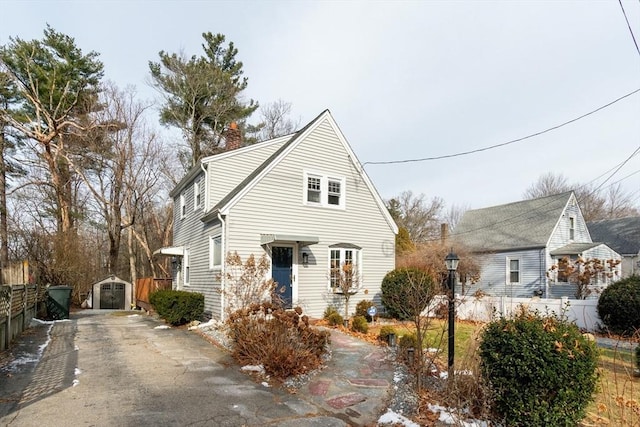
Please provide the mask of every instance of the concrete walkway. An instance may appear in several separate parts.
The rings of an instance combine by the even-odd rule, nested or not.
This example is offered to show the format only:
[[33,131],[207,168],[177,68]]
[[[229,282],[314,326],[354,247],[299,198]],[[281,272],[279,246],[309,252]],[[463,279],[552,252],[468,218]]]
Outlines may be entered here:
[[36,326],[22,336],[12,350],[14,358],[0,365],[0,426],[67,426],[71,425],[116,426],[166,425],[229,426],[375,426],[378,418],[385,411],[393,381],[393,366],[386,358],[385,350],[332,330],[332,359],[325,368],[295,394],[260,384],[242,372],[227,353],[210,344],[198,334],[181,329],[155,329],[163,323],[148,316],[95,310],[72,314],[72,320]]

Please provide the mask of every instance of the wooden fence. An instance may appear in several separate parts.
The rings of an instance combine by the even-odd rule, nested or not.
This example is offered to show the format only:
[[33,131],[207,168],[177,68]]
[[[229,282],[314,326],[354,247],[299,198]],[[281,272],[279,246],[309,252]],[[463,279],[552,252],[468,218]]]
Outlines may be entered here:
[[45,298],[45,287],[34,284],[26,285],[6,285],[0,286],[0,350],[7,349],[13,339],[29,326],[32,318],[36,317],[39,303],[44,302]]
[[171,289],[172,285],[172,279],[163,279],[148,277],[146,278],[137,279],[135,289],[135,297],[137,306],[145,310],[150,311],[152,308],[149,302],[149,295],[153,292],[162,289]]

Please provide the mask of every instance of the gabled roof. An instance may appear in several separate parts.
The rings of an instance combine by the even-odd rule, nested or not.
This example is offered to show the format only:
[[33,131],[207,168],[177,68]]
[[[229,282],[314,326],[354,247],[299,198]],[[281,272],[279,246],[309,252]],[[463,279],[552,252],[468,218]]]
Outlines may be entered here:
[[606,220],[587,223],[587,226],[591,235],[594,240],[604,242],[610,247],[618,253],[622,255],[637,255],[640,251],[640,216]]
[[360,175],[376,201],[380,211],[385,218],[391,229],[397,234],[397,226],[388,211],[382,199],[374,186],[335,122],[328,108],[301,129],[291,136],[291,138],[286,142],[224,197],[209,211],[202,217],[202,221],[207,222],[217,218],[218,214],[226,215],[232,206],[236,203],[268,173],[273,168],[283,159],[311,132],[320,124],[327,119],[334,129],[338,137]]
[[463,216],[460,222],[456,227],[453,236],[474,251],[503,251],[532,248],[541,248],[545,247],[569,201],[573,197],[573,192],[569,191],[550,196],[468,211]]

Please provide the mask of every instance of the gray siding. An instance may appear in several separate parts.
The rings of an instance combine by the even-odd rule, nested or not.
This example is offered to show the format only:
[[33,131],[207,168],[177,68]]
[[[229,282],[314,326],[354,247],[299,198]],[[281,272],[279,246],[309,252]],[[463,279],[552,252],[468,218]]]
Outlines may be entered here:
[[[331,126],[325,121],[306,138],[230,210],[227,223],[229,240],[227,250],[236,251],[245,259],[249,254],[261,255],[266,248],[260,246],[260,233],[278,233],[294,235],[318,236],[321,242],[309,246],[311,263],[307,266],[299,266],[297,272],[297,302],[311,315],[319,318],[328,305],[338,305],[341,301],[328,291],[329,255],[328,246],[337,243],[351,243],[362,247],[362,270],[364,289],[350,300],[351,312],[361,299],[375,299],[379,301],[380,284],[385,274],[395,267],[394,234],[369,189],[365,184]],[[304,205],[303,200],[305,188],[303,170],[313,170],[327,175],[344,177],[346,186],[346,210]]]
[[[200,219],[203,214],[202,209],[194,210],[194,191],[193,182],[185,187],[181,194],[185,195],[186,215],[181,218],[180,205],[180,193],[174,199],[174,229],[173,246],[184,246],[188,252],[190,276],[189,285],[184,284],[184,259],[180,259],[180,275],[177,270],[173,271],[174,288],[205,294],[205,314],[209,317],[220,317],[220,293],[218,292],[220,285],[219,275],[209,269],[209,236],[220,233],[220,226],[216,224],[204,224]],[[194,182],[202,175],[195,176]]]
[[[551,252],[572,242],[587,243],[592,242],[583,216],[573,195],[559,220],[549,240],[548,248]],[[570,218],[574,218],[575,222],[574,227],[574,239],[570,240]]]
[[286,137],[263,143],[258,143],[254,145],[223,154],[218,157],[212,157],[206,160],[208,164],[208,208],[213,207],[271,155],[290,138]]
[[[540,289],[544,290],[546,282],[546,251],[542,249],[524,251],[504,252],[492,254],[486,254],[482,256],[482,266],[480,280],[477,284],[468,288],[471,294],[476,289],[480,289],[492,296],[501,296],[531,298],[535,291]],[[513,284],[509,282],[509,259],[518,259],[520,264],[520,282]]]

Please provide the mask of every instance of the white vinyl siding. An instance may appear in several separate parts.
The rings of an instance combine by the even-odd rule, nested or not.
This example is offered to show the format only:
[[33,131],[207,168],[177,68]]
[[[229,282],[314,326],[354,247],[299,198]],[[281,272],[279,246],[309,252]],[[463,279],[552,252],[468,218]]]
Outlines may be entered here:
[[[363,287],[349,302],[352,311],[360,300],[374,300],[380,306],[380,285],[384,276],[395,267],[395,236],[369,188],[362,181],[333,129],[329,122],[323,122],[231,209],[228,216],[228,241],[224,243],[229,250],[237,250],[244,260],[250,253],[258,257],[266,250],[260,244],[260,233],[280,233],[291,235],[316,236],[320,238],[320,243],[305,246],[305,251],[309,253],[310,264],[298,267],[297,280],[297,302],[310,316],[321,317],[328,304],[340,307],[343,300],[328,290],[330,246],[343,242],[355,244],[362,248],[362,254],[360,270]],[[343,177],[341,182],[343,194],[348,195],[348,202],[343,209],[313,209],[301,202],[302,194],[307,192],[305,172],[336,178]],[[322,165],[322,170],[317,171],[317,165]]]
[[262,142],[213,157],[209,160],[205,160],[208,164],[208,170],[207,174],[208,184],[208,193],[209,199],[207,202],[209,207],[215,206],[218,202],[239,184],[254,170],[286,142],[289,138],[284,137],[270,141]]
[[[224,228],[216,218],[210,224],[200,221],[201,212],[195,215],[188,214],[185,219],[174,224],[174,245],[190,246],[190,291],[205,294],[205,317],[221,318],[223,314],[223,299],[220,291],[223,286],[224,262],[221,269],[211,269],[211,236],[221,235],[222,258],[229,252],[237,251],[244,261],[251,253],[258,259],[263,254],[269,254],[269,245],[260,245],[260,234],[267,233],[319,237],[319,243],[278,242],[294,247],[294,260],[302,260],[300,253],[302,249],[309,254],[307,265],[295,265],[292,272],[295,276],[293,294],[294,304],[301,306],[310,317],[321,317],[328,304],[339,307],[343,300],[328,289],[330,246],[346,241],[362,247],[360,264],[363,289],[353,296],[350,302],[351,312],[360,300],[373,300],[380,306],[380,285],[385,274],[395,267],[394,233],[380,206],[358,172],[359,167],[353,164],[342,144],[331,121],[327,119],[322,122],[235,204],[223,218]],[[207,159],[206,211],[214,206],[282,145],[289,138],[283,138],[272,142],[260,143]],[[339,179],[341,195],[349,195],[348,206],[345,197],[341,197],[342,209],[313,209],[301,202],[301,191],[306,192],[306,181],[302,183],[305,170],[313,171],[318,169],[322,177]],[[192,191],[187,191],[189,212],[194,202],[190,199]],[[328,182],[321,190],[328,196]],[[177,196],[173,202],[180,203]]]

